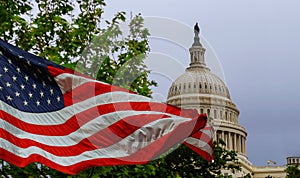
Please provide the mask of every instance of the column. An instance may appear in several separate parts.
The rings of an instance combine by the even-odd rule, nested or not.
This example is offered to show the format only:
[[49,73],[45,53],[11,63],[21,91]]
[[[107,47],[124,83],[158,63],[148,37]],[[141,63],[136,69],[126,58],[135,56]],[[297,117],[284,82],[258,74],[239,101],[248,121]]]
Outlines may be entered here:
[[246,139],[247,138],[243,137],[243,152],[245,156],[246,154]]
[[233,145],[232,140],[232,133],[230,132],[228,133],[229,137],[229,143],[228,141],[229,146],[229,150],[233,150],[233,148],[232,143]]
[[241,153],[245,153],[243,152],[244,146],[244,141],[242,140],[244,140],[242,135],[241,137]]
[[244,151],[243,152],[244,149],[243,136],[241,136],[241,152],[243,155]]
[[237,134],[233,133],[233,149],[236,151],[237,150],[236,145],[236,135]]
[[221,138],[225,143],[225,138],[224,131],[221,131]]
[[226,148],[229,149],[228,138],[228,132],[226,132],[224,133],[225,137]]
[[244,154],[247,155],[246,142],[246,136],[244,139]]
[[240,145],[241,147],[240,142],[240,136],[241,135],[237,134],[237,152],[240,152]]

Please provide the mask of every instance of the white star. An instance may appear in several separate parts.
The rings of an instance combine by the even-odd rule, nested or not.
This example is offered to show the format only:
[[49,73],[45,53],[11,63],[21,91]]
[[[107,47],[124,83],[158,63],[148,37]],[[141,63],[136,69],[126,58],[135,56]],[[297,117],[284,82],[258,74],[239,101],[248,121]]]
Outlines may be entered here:
[[37,99],[36,103],[38,107],[40,104],[40,103]]
[[3,55],[2,51],[0,51],[0,55]]
[[27,60],[27,63],[30,67],[31,65],[31,64],[29,60]]
[[28,103],[25,99],[23,102],[24,106],[27,106],[28,104]]
[[21,84],[20,86],[22,91],[23,90],[25,89],[25,85]]
[[19,74],[21,71],[19,67],[16,68],[16,69]]
[[28,94],[31,99],[33,96],[33,95],[30,91],[29,94]]
[[19,92],[15,92],[15,96],[18,97],[20,96],[20,93]]
[[20,59],[25,58],[23,56],[20,55],[18,56]]
[[18,79],[16,78],[18,77],[14,76],[12,77],[13,81],[16,81]]
[[7,100],[13,101],[11,100],[13,100],[10,96],[6,96]]
[[53,95],[54,93],[53,89],[51,87],[50,89],[50,95]]
[[0,79],[2,76],[2,74],[0,74]]
[[6,82],[6,86],[9,87],[12,85],[8,82]]
[[48,105],[52,104],[51,103],[51,100],[49,98],[47,101]]
[[60,97],[59,96],[56,98],[58,103],[59,101],[60,103]]
[[24,77],[27,82],[29,79],[29,78],[26,74]]
[[36,84],[34,83],[33,82],[32,86],[35,90],[36,88]]
[[5,73],[8,72],[8,68],[4,67],[3,69]]
[[0,87],[0,91],[2,91],[3,87],[1,85]]
[[41,90],[40,92],[40,96],[43,97],[44,95],[44,94]]
[[46,83],[43,81],[42,83],[43,87],[46,87]]
[[8,59],[9,64],[13,64],[12,63],[11,59]]

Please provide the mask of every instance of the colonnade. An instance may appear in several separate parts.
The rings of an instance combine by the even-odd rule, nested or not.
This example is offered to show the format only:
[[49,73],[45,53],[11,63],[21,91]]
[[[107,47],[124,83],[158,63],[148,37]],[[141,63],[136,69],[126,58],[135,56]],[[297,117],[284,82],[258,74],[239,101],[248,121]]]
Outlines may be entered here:
[[219,130],[217,132],[217,139],[219,138],[223,140],[226,144],[226,149],[231,150],[233,150],[239,153],[246,155],[246,137],[237,133],[225,131]]

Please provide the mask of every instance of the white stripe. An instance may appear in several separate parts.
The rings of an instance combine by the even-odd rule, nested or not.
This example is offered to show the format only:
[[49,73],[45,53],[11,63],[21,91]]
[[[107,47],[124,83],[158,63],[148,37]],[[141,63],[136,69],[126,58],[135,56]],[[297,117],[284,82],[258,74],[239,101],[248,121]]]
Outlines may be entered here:
[[[1,143],[0,147],[22,158],[26,158],[33,154],[37,154],[41,155],[54,162],[63,166],[68,166],[87,160],[101,158],[118,158],[123,159],[122,157],[128,156],[142,149],[146,146],[154,142],[159,138],[173,131],[180,122],[176,122],[172,119],[163,120],[157,121],[153,123],[145,125],[144,127],[134,132],[134,133],[123,139],[119,142],[106,148],[89,151],[84,152],[79,155],[75,156],[68,156],[62,157],[54,155],[37,147],[33,146],[24,149],[17,146],[11,143],[4,139],[0,138]],[[139,161],[138,159],[134,161]]]
[[[68,135],[56,136],[48,136],[33,134],[22,130],[3,120],[0,120],[0,128],[4,129],[13,135],[19,138],[23,139],[27,138],[35,141],[39,143],[45,144],[51,146],[69,146],[74,145],[78,143],[82,140],[93,135],[125,117],[137,115],[142,114],[164,114],[160,112],[144,111],[119,111],[117,112],[109,113],[98,117],[83,125],[77,130],[73,132]],[[185,118],[169,114],[166,114],[171,118],[164,118],[154,121],[148,124],[156,124],[156,122],[161,122],[161,124],[165,124],[170,122],[170,124],[174,124],[178,125],[180,123],[186,122],[192,120],[189,118]],[[129,123],[134,124],[135,123]],[[115,133],[110,133],[113,134]]]
[[213,136],[213,131],[211,130],[207,130],[201,129],[201,133],[202,132],[208,136],[208,137],[212,138]]
[[85,84],[83,83],[91,82],[103,84],[109,86],[109,84],[99,81],[91,79],[90,79],[80,76],[67,73],[63,73],[55,77],[56,82],[60,88],[63,94],[74,89],[79,86]]
[[194,137],[189,137],[184,141],[206,152],[210,154],[214,153],[213,152],[213,150],[211,146],[207,143],[199,139],[193,138]]

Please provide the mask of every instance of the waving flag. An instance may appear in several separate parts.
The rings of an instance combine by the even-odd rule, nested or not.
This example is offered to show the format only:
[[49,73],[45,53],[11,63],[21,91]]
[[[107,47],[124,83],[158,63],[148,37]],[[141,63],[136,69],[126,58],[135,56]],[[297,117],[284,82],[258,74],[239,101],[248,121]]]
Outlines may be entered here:
[[1,40],[0,42],[0,158],[5,160],[17,166],[23,167],[32,162],[38,162],[57,170],[71,174],[75,174],[82,170],[92,166],[130,164],[144,164],[157,157],[178,143],[184,143],[206,159],[211,161],[213,152],[212,145],[212,131],[207,125],[207,119],[205,115],[199,115],[196,110],[185,110],[169,105],[153,101],[149,98],[141,96],[127,90],[98,81],[76,74],[71,70],[63,67],[24,51]]

